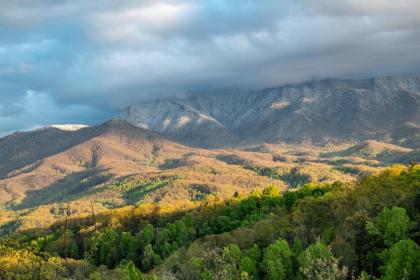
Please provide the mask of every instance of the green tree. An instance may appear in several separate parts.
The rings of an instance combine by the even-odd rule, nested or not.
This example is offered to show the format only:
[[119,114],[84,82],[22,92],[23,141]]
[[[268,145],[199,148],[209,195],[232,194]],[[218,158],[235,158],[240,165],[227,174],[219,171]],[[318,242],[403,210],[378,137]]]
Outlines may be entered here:
[[239,262],[241,258],[241,251],[238,245],[236,244],[231,244],[227,246],[226,246],[223,251],[223,255],[225,259],[233,263],[239,263]]
[[202,279],[203,269],[204,269],[203,262],[200,258],[194,257],[192,257],[185,265],[182,270],[182,279],[191,280],[200,280]]
[[411,227],[410,220],[404,208],[396,207],[391,208],[393,209],[385,208],[383,210],[373,222],[367,222],[367,229],[370,234],[380,235],[384,241],[387,246],[391,246],[400,240],[404,239],[407,235]]
[[311,245],[298,257],[299,267],[300,276],[304,279],[319,280],[329,280],[346,279],[347,275],[347,269],[345,268],[340,269],[338,265],[338,261],[332,254],[329,248],[325,245],[318,241],[317,243]]
[[189,230],[187,226],[184,221],[180,220],[182,221],[178,221],[175,223],[176,231],[176,235],[174,239],[179,246],[184,246],[188,244],[189,242]]
[[144,270],[147,271],[151,270],[154,266],[160,264],[161,260],[160,256],[154,252],[154,251],[151,244],[149,244],[145,246],[142,260],[142,265]]
[[295,238],[292,248],[292,250],[294,253],[297,258],[304,250],[302,242],[299,238]]
[[293,268],[294,254],[289,247],[288,243],[284,240],[281,239],[268,246],[264,252],[262,264],[262,268],[265,273],[265,279],[275,280],[288,279],[293,278]]
[[391,280],[404,279],[404,280],[419,279],[420,275],[420,247],[413,241],[409,239],[404,239],[406,240],[401,240],[392,246],[389,251],[385,253],[385,264],[383,268],[384,270],[384,275],[383,279],[387,280]]
[[282,199],[282,201],[285,207],[289,210],[295,205],[299,198],[300,194],[299,192],[295,192],[287,191],[283,194]]
[[52,279],[50,280],[60,279],[64,279],[68,272],[67,271],[64,262],[64,260],[56,257],[51,257],[53,258],[49,258],[46,262],[41,265],[41,269],[40,278],[43,279],[47,280]]
[[97,264],[104,264],[110,267],[114,267],[118,262],[120,258],[118,245],[119,243],[119,235],[114,229],[110,228],[106,228],[102,231],[97,232],[92,236],[91,241],[92,244],[91,253],[95,258]]
[[253,244],[253,246],[247,250],[246,251],[245,255],[251,258],[255,263],[259,263],[261,258],[261,250],[259,246],[257,244]]
[[247,256],[246,256],[242,258],[240,262],[240,268],[241,274],[242,276],[242,272],[246,272],[249,278],[252,279],[257,279],[258,275],[258,272],[256,263],[254,260]]
[[126,261],[122,261],[118,267],[117,271],[118,271],[120,278],[121,276],[120,280],[142,280],[143,278],[141,273],[140,270],[138,270],[132,261],[128,261],[124,260]]
[[123,232],[121,235],[119,246],[119,251],[120,249],[121,256],[123,259],[130,260],[134,261],[136,257],[136,240],[134,236],[131,233],[127,232]]
[[152,243],[154,239],[154,226],[151,224],[149,224],[145,226],[143,230],[141,230],[137,237],[139,245],[141,249],[144,249],[146,246],[147,245]]
[[235,279],[240,278],[240,269],[239,267],[242,254],[240,249],[238,245],[234,244],[231,244],[223,248],[222,255],[222,265],[226,270],[231,279]]

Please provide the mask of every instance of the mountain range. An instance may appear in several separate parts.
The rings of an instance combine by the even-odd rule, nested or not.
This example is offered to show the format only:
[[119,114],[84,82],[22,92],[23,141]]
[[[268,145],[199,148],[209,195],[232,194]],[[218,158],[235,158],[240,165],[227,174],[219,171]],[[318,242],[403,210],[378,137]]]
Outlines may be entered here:
[[399,143],[403,142],[412,147],[417,146],[420,129],[420,76],[387,77],[358,80],[325,79],[261,90],[250,91],[242,90],[228,90],[196,93],[183,98],[166,98],[131,106],[116,118],[125,120],[139,127],[159,132],[163,135],[189,145],[209,148],[232,146],[240,144],[292,142],[296,143],[308,141],[313,143],[322,144],[332,141],[357,141],[369,139],[376,139]]
[[70,203],[75,214],[80,215],[140,203],[153,202],[179,208],[192,206],[195,202],[211,196],[227,198],[236,193],[247,193],[272,184],[281,189],[294,188],[306,182],[352,182],[366,174],[374,173],[391,164],[420,161],[420,76],[378,78],[363,80],[342,80],[332,79],[308,82],[259,91],[229,90],[193,93],[184,98],[165,98],[131,106],[113,119],[101,124],[91,126],[71,125],[52,125],[33,131],[15,133],[0,139],[0,233],[36,227],[43,227],[63,218],[63,205]]

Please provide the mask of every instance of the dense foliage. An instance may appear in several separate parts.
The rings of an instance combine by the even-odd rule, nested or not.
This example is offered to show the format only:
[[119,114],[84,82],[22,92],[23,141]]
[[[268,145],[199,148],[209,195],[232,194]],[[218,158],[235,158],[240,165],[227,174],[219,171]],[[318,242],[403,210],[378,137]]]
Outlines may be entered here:
[[[3,238],[0,250],[0,279],[265,279],[419,279],[420,275],[420,218],[420,164],[407,167],[395,166],[377,175],[366,177],[355,185],[333,184],[306,184],[295,191],[290,191],[280,194],[277,188],[272,186],[245,196],[237,193],[228,201],[222,201],[210,194],[200,199],[195,209],[168,213],[158,205],[152,204],[113,210],[106,214],[79,220],[70,220],[56,225],[47,232],[31,231]],[[296,175],[297,186],[305,181]]]

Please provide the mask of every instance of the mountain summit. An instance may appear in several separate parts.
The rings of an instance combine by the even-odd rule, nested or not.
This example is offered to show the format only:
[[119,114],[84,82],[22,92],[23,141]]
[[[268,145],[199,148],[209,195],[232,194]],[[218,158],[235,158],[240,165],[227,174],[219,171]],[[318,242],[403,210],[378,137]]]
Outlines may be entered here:
[[411,141],[419,135],[420,127],[420,75],[409,77],[387,77],[357,80],[328,79],[284,86],[256,91],[230,90],[191,94],[185,98],[167,98],[131,106],[116,118],[125,120],[137,126],[159,132],[166,136],[193,146],[214,147],[227,146],[242,143],[269,142],[297,142],[308,141],[316,143],[322,143],[332,140],[346,141],[372,139],[392,141]]

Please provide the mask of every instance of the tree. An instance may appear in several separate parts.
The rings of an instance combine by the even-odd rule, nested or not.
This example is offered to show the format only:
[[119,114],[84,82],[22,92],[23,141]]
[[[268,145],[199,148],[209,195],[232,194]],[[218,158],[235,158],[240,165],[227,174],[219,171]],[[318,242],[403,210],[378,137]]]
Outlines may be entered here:
[[119,246],[119,251],[120,249],[121,256],[123,259],[130,260],[134,261],[136,256],[136,240],[134,236],[131,233],[127,232],[123,232],[121,235]]
[[223,248],[222,255],[222,265],[225,269],[231,279],[235,278],[240,278],[240,262],[242,254],[240,249],[238,245],[234,244],[231,244]]
[[261,254],[261,250],[257,244],[253,244],[253,246],[246,251],[246,256],[250,257],[254,262],[258,263],[260,262]]
[[278,197],[280,196],[280,192],[278,188],[274,185],[270,185],[269,187],[264,188],[263,193],[264,196],[273,197]]
[[196,257],[192,257],[189,261],[185,263],[185,264],[182,268],[182,274],[181,278],[183,279],[190,280],[200,280],[202,279],[203,267],[204,269],[203,263],[201,259]]
[[176,229],[176,235],[174,239],[179,246],[184,246],[188,244],[189,240],[189,231],[187,225],[181,220],[182,221],[178,221],[175,223]]
[[347,270],[344,266],[341,270],[338,265],[338,261],[332,254],[329,248],[325,245],[318,241],[317,243],[311,245],[298,257],[299,267],[300,276],[304,279],[319,280],[329,280],[346,279],[347,275]]
[[246,272],[250,279],[257,279],[258,275],[258,272],[256,262],[249,257],[247,256],[246,256],[241,259],[240,266],[241,276],[242,274],[242,272]]
[[293,268],[294,254],[289,247],[288,243],[285,240],[281,239],[267,247],[264,253],[262,264],[262,268],[265,273],[265,279],[276,280],[287,279],[291,279],[293,276]]
[[161,260],[160,256],[154,252],[154,251],[151,244],[149,244],[145,246],[143,255],[142,264],[144,270],[147,271],[151,270],[154,266],[160,264]]
[[45,280],[50,279],[65,279],[64,275],[66,275],[67,271],[63,259],[58,258],[56,257],[52,257],[47,260],[47,262],[43,263],[41,267],[40,278]]
[[121,276],[120,280],[142,280],[143,278],[141,273],[140,270],[138,270],[132,261],[124,261],[120,263],[117,270],[119,274],[120,278]]
[[294,253],[297,258],[304,250],[302,242],[299,238],[295,238],[292,248],[292,250]]
[[41,279],[46,280],[67,279],[68,273],[63,259],[56,257],[52,257],[45,260],[39,256],[37,256],[31,252],[26,250],[17,250],[0,245],[0,279],[5,280],[24,280]]
[[118,263],[119,257],[119,252],[118,248],[119,240],[119,235],[114,229],[110,228],[106,228],[102,231],[94,233],[96,234],[91,238],[92,247],[91,250],[92,254],[95,258],[97,264],[104,264],[110,267],[114,267]]
[[154,226],[151,224],[149,224],[145,226],[143,230],[141,230],[138,236],[138,240],[140,248],[143,249],[147,246],[146,245],[150,244],[153,242],[154,238]]
[[295,205],[299,198],[299,195],[301,195],[297,192],[286,191],[283,195],[282,198],[283,203],[285,207],[289,210]]
[[420,247],[413,241],[409,239],[401,240],[393,245],[385,255],[385,264],[383,268],[384,270],[384,275],[383,280],[405,279],[403,280],[419,279],[420,273]]
[[367,229],[370,234],[380,235],[387,246],[391,246],[400,240],[404,239],[407,235],[411,227],[410,220],[404,208],[396,207],[391,208],[393,209],[385,208],[383,210],[373,222],[367,222]]

